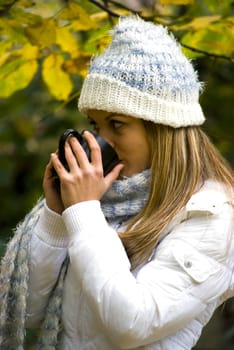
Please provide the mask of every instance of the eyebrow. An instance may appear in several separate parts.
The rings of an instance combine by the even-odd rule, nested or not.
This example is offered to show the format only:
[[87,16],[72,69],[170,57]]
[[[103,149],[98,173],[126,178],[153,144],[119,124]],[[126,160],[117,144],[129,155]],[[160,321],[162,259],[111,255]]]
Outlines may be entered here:
[[105,120],[109,120],[110,118],[114,116],[119,116],[115,113],[111,113],[105,117]]
[[[120,115],[115,112],[114,112],[107,114],[107,116],[103,119],[108,120],[112,117],[115,116],[118,117],[116,116],[122,117],[126,117],[124,115]],[[95,121],[92,117],[91,118],[88,114],[87,117],[90,121],[94,121],[95,123]]]

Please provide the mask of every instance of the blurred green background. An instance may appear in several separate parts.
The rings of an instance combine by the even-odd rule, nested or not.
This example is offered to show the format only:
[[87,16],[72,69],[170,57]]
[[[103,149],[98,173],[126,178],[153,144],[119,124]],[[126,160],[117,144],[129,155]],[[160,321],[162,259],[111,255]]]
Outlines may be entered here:
[[[174,33],[182,44],[188,57],[194,58],[194,65],[204,86],[200,101],[207,119],[203,127],[216,146],[229,162],[234,166],[234,67],[233,63],[234,51],[233,1],[208,0],[204,1],[172,1],[100,1],[98,6],[92,1],[4,1],[0,2],[0,189],[1,199],[0,222],[0,256],[4,253],[5,247],[17,224],[32,207],[42,194],[42,175],[51,153],[57,148],[58,138],[64,129],[73,127],[81,130],[87,126],[85,119],[78,113],[77,100],[90,57],[97,51],[101,51],[109,39],[106,34],[116,21],[117,15],[138,12],[144,17],[158,23],[166,24]],[[229,350],[234,348],[234,307],[232,300],[218,310],[210,323],[196,349]],[[47,64],[55,57],[55,66]]]

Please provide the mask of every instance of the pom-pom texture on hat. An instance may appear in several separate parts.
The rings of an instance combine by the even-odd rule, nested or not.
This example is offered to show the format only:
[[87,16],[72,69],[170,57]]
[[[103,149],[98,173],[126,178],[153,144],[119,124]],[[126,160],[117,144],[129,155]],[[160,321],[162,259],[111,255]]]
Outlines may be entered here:
[[165,27],[144,21],[138,17],[122,17],[112,32],[112,42],[103,53],[92,60],[89,72],[84,82],[79,100],[79,108],[82,113],[86,114],[89,110],[94,109],[126,115],[152,121],[156,123],[177,127],[202,124],[205,119],[200,105],[198,101],[201,85],[198,80],[197,75],[190,61],[184,56],[179,45],[171,34],[170,35]]

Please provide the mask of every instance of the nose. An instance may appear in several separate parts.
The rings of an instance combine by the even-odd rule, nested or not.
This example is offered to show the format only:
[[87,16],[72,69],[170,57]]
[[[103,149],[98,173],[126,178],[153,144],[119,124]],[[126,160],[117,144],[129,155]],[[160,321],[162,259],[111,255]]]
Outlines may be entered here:
[[106,128],[99,128],[98,134],[109,144],[114,148],[114,141],[110,131]]

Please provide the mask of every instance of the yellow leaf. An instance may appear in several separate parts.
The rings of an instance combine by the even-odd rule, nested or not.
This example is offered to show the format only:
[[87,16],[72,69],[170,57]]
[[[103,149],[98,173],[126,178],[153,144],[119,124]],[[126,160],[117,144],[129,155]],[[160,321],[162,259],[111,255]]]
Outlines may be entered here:
[[42,74],[44,80],[48,87],[50,92],[56,99],[61,100],[66,100],[71,92],[72,92],[73,86],[72,82],[69,75],[63,70],[63,67],[64,61],[63,57],[55,54],[50,54],[44,61],[43,63]]
[[12,46],[12,42],[9,40],[5,41],[1,41],[0,44],[0,66],[4,64],[10,55],[11,53],[10,54],[9,50]]
[[18,48],[12,48],[12,45],[10,45],[10,42],[6,41],[7,42],[2,42],[0,45],[0,54],[1,52],[0,59],[0,66],[2,66],[6,63],[8,63],[20,58],[25,62],[26,61],[37,59],[38,55],[38,48],[29,44],[24,45]]
[[14,58],[10,61],[0,67],[0,96],[4,98],[8,97],[14,93],[15,91],[20,90],[28,86],[35,74],[38,68],[38,62],[34,59],[30,59],[28,60],[23,57]]
[[97,27],[96,23],[94,24],[88,20],[84,19],[82,20],[73,20],[71,24],[71,28],[75,31],[87,31],[92,29],[96,29]]
[[78,41],[70,31],[67,27],[57,27],[56,30],[56,42],[61,48],[64,52],[66,52],[70,53],[71,57],[74,57],[78,55]]
[[25,31],[32,44],[38,45],[42,48],[44,48],[50,46],[54,44],[56,40],[56,25],[54,20],[50,18],[51,19],[45,19],[41,24],[25,28]]
[[1,67],[4,63],[5,65],[5,63],[9,58],[11,54],[8,52],[3,52],[2,54],[1,52],[0,59],[0,65]]
[[26,60],[35,59],[39,56],[38,55],[39,50],[37,46],[29,45],[31,44],[27,44],[18,49],[17,52],[18,54],[23,56]]
[[106,11],[102,11],[102,12],[95,13],[90,15],[90,18],[96,22],[102,21],[108,19],[108,13]]
[[206,27],[211,23],[220,20],[221,16],[217,15],[213,15],[215,16],[202,16],[194,18],[194,19],[187,23],[183,25],[178,25],[170,26],[170,29],[175,30],[197,30]]

